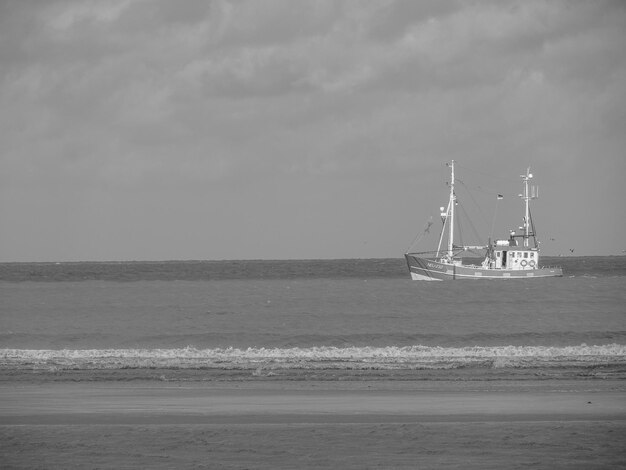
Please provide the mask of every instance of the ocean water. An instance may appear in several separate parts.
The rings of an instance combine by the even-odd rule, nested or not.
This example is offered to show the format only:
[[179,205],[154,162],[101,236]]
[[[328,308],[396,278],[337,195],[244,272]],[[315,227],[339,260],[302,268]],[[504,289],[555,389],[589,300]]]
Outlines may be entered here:
[[128,262],[112,263],[0,263],[0,369],[7,371],[46,370],[146,370],[150,369],[268,371],[371,371],[442,370],[525,370],[541,373],[554,368],[617,375],[626,375],[626,257],[568,257],[543,260],[549,264],[563,266],[564,278],[499,281],[411,282],[403,259],[341,260]]

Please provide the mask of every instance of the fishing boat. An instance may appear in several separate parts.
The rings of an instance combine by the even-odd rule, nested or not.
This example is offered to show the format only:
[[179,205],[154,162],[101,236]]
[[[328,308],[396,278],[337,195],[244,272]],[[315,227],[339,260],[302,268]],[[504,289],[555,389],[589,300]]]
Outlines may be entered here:
[[[440,213],[443,222],[436,251],[424,252],[406,252],[405,257],[412,280],[501,279],[520,279],[558,277],[563,275],[560,267],[540,267],[539,247],[530,210],[530,201],[538,197],[537,188],[529,184],[533,177],[529,167],[522,176],[523,190],[520,196],[524,203],[523,225],[519,229],[523,232],[519,234],[511,230],[507,239],[488,240],[486,245],[465,245],[455,243],[455,207],[458,203],[455,188],[455,163],[453,159],[449,165],[451,174],[448,208],[440,207]],[[464,264],[464,255],[468,252],[484,252],[484,258],[481,263],[479,257],[475,264]],[[447,246],[442,246],[446,232],[447,234]]]

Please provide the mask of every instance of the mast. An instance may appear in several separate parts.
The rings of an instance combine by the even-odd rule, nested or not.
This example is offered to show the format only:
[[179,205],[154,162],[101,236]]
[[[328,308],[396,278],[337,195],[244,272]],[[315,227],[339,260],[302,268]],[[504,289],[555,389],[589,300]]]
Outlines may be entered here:
[[529,191],[529,181],[533,176],[530,172],[530,167],[528,167],[525,175],[520,175],[521,178],[523,178],[523,194],[520,195],[524,201],[525,210],[523,230],[524,230],[523,241],[523,246],[528,248],[531,227],[530,216],[529,201],[533,198]]
[[454,190],[454,159],[450,163],[446,163],[447,166],[451,167],[451,172],[450,195],[448,205],[444,213],[444,207],[440,208],[443,225],[438,244],[437,251],[435,256],[438,258],[440,253],[446,226],[448,226],[448,245],[447,256],[451,261],[453,254],[453,240],[454,206],[455,199]]
[[454,212],[455,198],[454,187],[455,181],[454,164],[454,160],[451,160],[450,166],[451,168],[450,196],[449,203],[449,209],[448,207],[450,221],[449,225],[448,250],[448,256],[451,261],[453,254],[454,222]]

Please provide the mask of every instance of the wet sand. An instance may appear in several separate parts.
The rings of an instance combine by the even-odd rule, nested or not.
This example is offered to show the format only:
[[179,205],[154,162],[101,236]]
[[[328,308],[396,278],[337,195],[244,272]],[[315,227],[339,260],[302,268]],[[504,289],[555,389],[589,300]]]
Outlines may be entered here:
[[260,381],[188,383],[176,382],[89,383],[5,383],[0,384],[0,462],[4,468],[421,468],[626,468],[626,394],[624,381],[582,381],[468,382],[380,382]]

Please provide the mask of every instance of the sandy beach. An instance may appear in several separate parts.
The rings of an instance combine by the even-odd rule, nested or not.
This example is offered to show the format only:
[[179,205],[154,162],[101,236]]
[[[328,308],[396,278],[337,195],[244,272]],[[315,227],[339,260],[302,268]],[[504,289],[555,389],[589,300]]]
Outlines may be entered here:
[[0,386],[0,433],[3,444],[0,452],[3,468],[566,468],[626,468],[626,394],[622,381],[599,381],[447,382],[305,381],[301,382],[261,381],[187,383],[183,382],[94,383],[78,382],[28,384],[5,382]]

